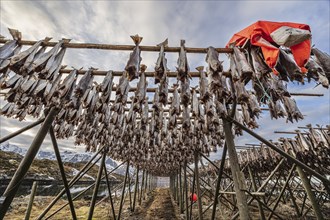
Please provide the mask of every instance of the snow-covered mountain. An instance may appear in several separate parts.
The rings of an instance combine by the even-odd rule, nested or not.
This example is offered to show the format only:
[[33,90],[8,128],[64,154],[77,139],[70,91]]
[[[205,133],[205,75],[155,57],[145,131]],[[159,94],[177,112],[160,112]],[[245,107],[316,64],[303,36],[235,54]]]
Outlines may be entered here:
[[[92,157],[94,153],[79,153],[68,151],[64,151],[62,152],[61,153],[61,157],[63,162],[70,162],[74,163],[81,162],[85,162],[89,161]],[[19,147],[8,142],[7,142],[0,145],[0,150],[9,152],[13,152],[21,155],[25,155],[27,151],[27,149]],[[45,151],[39,150],[39,151],[36,157],[38,159],[43,159],[56,160],[56,157],[54,152]],[[115,168],[118,164],[110,158],[107,158],[106,161],[107,168],[110,169]]]

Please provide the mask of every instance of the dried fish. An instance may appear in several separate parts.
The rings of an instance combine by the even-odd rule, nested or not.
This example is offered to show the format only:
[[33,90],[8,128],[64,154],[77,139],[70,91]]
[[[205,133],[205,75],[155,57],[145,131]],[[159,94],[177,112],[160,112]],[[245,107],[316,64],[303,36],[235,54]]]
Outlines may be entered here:
[[311,48],[312,52],[315,56],[317,59],[317,61],[324,71],[327,78],[330,80],[330,58],[329,54],[326,53],[316,48]]
[[208,64],[209,65],[209,69],[210,71],[218,73],[223,71],[223,69],[222,65],[223,61],[221,63],[219,60],[219,54],[215,49],[215,48],[210,46],[207,50],[207,55],[205,60]]
[[88,88],[92,86],[93,81],[93,77],[92,73],[94,69],[95,68],[89,68],[88,71],[86,71],[82,78],[80,80],[76,87],[74,92],[76,97],[82,97],[85,93],[87,89]]
[[[50,63],[52,63],[55,58],[56,53],[65,41],[64,40],[60,40],[52,49],[45,53],[41,54],[38,52],[40,54],[38,58],[37,55],[36,55],[33,61],[29,67],[28,68],[28,72],[33,72],[31,71],[38,72],[44,69],[45,65],[46,66],[52,65]],[[41,77],[45,77],[46,76],[45,74],[41,74]],[[51,61],[48,65],[48,63],[49,59]]]
[[291,81],[296,80],[300,82],[303,82],[303,76],[299,68],[292,57],[283,50],[280,47],[279,52],[279,57],[277,62],[275,66],[275,68],[279,73],[279,77],[283,80],[288,81],[289,78]]
[[133,39],[135,46],[132,53],[130,53],[130,56],[126,66],[125,69],[128,73],[128,77],[129,81],[134,80],[132,79],[138,78],[138,73],[140,70],[140,63],[142,59],[140,55],[141,53],[141,49],[140,51],[139,45],[141,42],[143,38],[138,35],[134,35],[136,36],[131,36],[132,40]]
[[168,97],[168,79],[167,77],[163,77],[165,78],[161,79],[159,89],[159,102],[163,104],[163,106],[167,105]]
[[258,51],[260,51],[260,47],[251,46],[251,48],[250,52],[252,64],[254,71],[256,75],[256,77],[260,78],[261,77],[268,73],[271,73],[272,71],[269,67],[265,62],[263,58],[261,53]]
[[166,78],[167,73],[168,69],[167,71],[167,60],[165,57],[165,55],[164,48],[168,46],[168,39],[165,40],[165,41],[157,45],[158,46],[160,46],[160,51],[155,67],[155,84],[156,84],[160,82],[165,78]]
[[9,31],[13,38],[13,40],[9,41],[6,43],[1,47],[0,48],[0,63],[4,60],[12,56],[15,49],[18,45],[18,42],[21,38],[21,32],[20,32],[17,30],[8,28]]
[[253,71],[246,58],[244,54],[239,48],[235,47],[233,48],[234,54],[234,59],[236,64],[237,70],[238,71],[240,76],[240,80],[246,84],[249,82],[252,77]]
[[208,90],[208,81],[206,73],[203,71],[204,67],[202,66],[200,66],[195,69],[199,72],[200,75],[199,82],[200,93],[200,97],[203,102],[205,102],[209,99],[211,95],[209,91]]
[[192,88],[192,99],[191,103],[192,111],[192,116],[197,117],[198,117],[199,113],[199,108],[198,108],[199,103],[196,91],[196,88]]
[[188,106],[190,103],[191,98],[190,85],[190,81],[187,77],[184,81],[180,81],[180,94],[181,104],[185,105],[183,106]]
[[146,80],[145,71],[147,67],[143,64],[141,66],[141,70],[140,77],[139,81],[137,85],[137,89],[135,93],[134,102],[134,110],[138,112],[141,110],[141,107],[146,95],[147,87],[148,84]]
[[297,122],[300,119],[304,119],[304,118],[297,106],[295,100],[289,97],[284,96],[283,99],[283,103],[287,113],[288,114],[287,121],[291,121],[293,124],[293,120],[294,118]]
[[178,66],[177,68],[178,74],[178,80],[182,81],[186,80],[189,75],[189,69],[187,57],[185,49],[185,40],[181,40],[180,44],[180,48],[179,57],[177,62]]

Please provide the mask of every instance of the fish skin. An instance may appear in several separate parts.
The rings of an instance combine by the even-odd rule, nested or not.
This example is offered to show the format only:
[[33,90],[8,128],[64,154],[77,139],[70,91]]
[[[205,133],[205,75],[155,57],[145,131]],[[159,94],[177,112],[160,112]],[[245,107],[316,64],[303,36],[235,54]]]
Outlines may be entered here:
[[325,52],[323,52],[320,50],[316,48],[312,48],[311,51],[315,56],[316,57],[318,62],[321,66],[325,73],[325,74],[329,81],[330,79],[330,55]]
[[195,69],[200,73],[199,83],[200,93],[200,97],[203,102],[205,102],[209,99],[211,94],[209,93],[208,86],[209,86],[208,83],[207,75],[204,71],[203,72],[204,68],[203,66],[200,66]]
[[[10,64],[11,58],[10,56],[9,58],[2,61],[2,63],[0,60],[1,65],[0,63],[0,73],[3,73],[8,71],[9,69],[12,70],[12,68],[10,68]],[[19,53],[22,47],[22,45],[18,45],[14,50],[13,52],[13,56],[14,56]]]
[[165,50],[164,48],[168,46],[168,39],[165,40],[165,41],[157,45],[158,46],[160,46],[160,52],[158,57],[157,60],[155,67],[155,84],[158,84],[166,75],[168,70],[167,69],[167,59],[165,58],[165,54],[164,50]]
[[292,81],[296,80],[300,82],[303,82],[303,76],[300,70],[300,69],[295,62],[292,57],[283,50],[280,47],[279,52],[279,57],[277,62],[275,66],[275,68],[279,73],[279,78],[280,76],[282,80],[288,81],[289,78],[291,82]]
[[11,57],[10,60],[10,65],[12,66],[18,63],[23,62],[23,65],[25,61],[29,56],[30,54],[34,52],[35,53],[39,47],[44,41],[45,40],[41,40],[39,41],[38,41],[32,46],[26,50]]
[[131,37],[135,44],[135,46],[132,53],[130,53],[130,56],[126,66],[124,70],[128,72],[128,80],[131,81],[136,78],[138,78],[138,74],[140,70],[140,64],[142,59],[141,55],[141,51],[139,47],[139,45],[141,42],[143,38],[138,35],[134,35],[136,36],[131,36]]
[[18,45],[18,41],[22,40],[21,39],[21,32],[15,29],[12,29],[8,28],[9,31],[13,38],[14,39],[6,43],[1,47],[0,48],[0,62],[1,62],[6,59],[12,56],[15,49]]
[[139,81],[137,85],[137,91],[136,89],[135,96],[133,102],[134,102],[133,106],[135,111],[140,112],[142,104],[146,96],[147,88],[148,83],[147,82],[145,74],[146,67],[143,63],[141,66],[141,72]]
[[91,87],[91,86],[93,82],[93,78],[94,78],[92,74],[93,68],[89,68],[85,73],[78,83],[75,89],[74,93],[76,97],[82,97],[85,93],[87,89],[87,88]]
[[215,48],[211,46],[207,48],[207,55],[205,59],[209,66],[209,70],[213,71],[214,72],[218,72],[218,73],[223,71],[223,67],[222,65],[223,61],[219,61],[219,54],[215,49]]
[[55,73],[59,73],[57,72],[62,68],[61,64],[65,54],[66,50],[65,46],[63,49],[63,46],[57,55],[56,53],[53,63],[51,63],[51,65],[48,70],[45,70],[45,74],[48,73],[46,76],[46,79],[51,80],[53,80]]
[[178,74],[178,80],[183,81],[189,76],[189,67],[186,53],[185,48],[185,40],[181,40],[180,42],[180,46],[179,59],[178,57],[177,63],[178,67],[176,67]]
[[[41,71],[40,76],[41,77],[43,78],[47,76],[46,72],[50,67],[54,60],[57,52],[62,45],[65,41],[64,40],[60,40],[52,49],[45,53],[41,53],[37,52],[38,56],[36,55],[33,61],[29,67],[28,70],[28,72],[32,72],[33,71],[37,72]],[[42,49],[41,47],[40,51]]]
[[268,73],[271,73],[272,71],[268,65],[267,65],[262,57],[262,56],[260,52],[260,47],[251,46],[250,52],[252,65],[250,66],[252,66],[254,70],[255,76],[259,78],[263,76]]
[[190,103],[191,99],[190,82],[190,81],[187,77],[184,81],[180,81],[180,100],[182,105],[184,106],[188,106]]

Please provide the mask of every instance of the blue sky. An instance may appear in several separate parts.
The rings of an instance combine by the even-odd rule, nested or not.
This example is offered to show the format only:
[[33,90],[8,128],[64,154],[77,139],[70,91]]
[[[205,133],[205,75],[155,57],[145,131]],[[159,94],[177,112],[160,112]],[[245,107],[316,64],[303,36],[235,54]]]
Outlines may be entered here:
[[[141,45],[156,45],[168,37],[170,46],[179,46],[180,39],[186,39],[186,47],[224,47],[233,34],[258,20],[286,21],[309,24],[311,28],[313,44],[323,51],[329,53],[330,7],[330,1],[191,1],[72,1],[7,1],[1,0],[0,27],[0,34],[9,38],[8,27],[17,29],[21,31],[24,39],[33,40],[40,40],[47,36],[57,40],[64,37],[72,39],[72,42],[85,42],[119,44],[133,44],[129,36],[137,33],[144,38]],[[289,91],[301,92],[324,93],[324,97],[295,97],[301,112],[305,115],[305,120],[298,123],[285,123],[285,119],[271,120],[268,112],[263,113],[261,119],[257,121],[261,127],[255,131],[267,138],[275,140],[282,135],[274,135],[273,130],[293,130],[298,126],[303,126],[309,123],[326,125],[330,123],[329,91],[319,86],[314,89],[315,83],[307,84],[303,86],[289,83]],[[108,51],[76,49],[68,49],[62,63],[76,68],[93,66],[102,70],[123,70],[128,59],[129,51]],[[0,136],[4,136],[35,120],[30,118],[23,122],[5,118],[0,116]],[[16,138],[10,142],[22,146],[29,146],[37,129],[33,129]],[[191,70],[200,65],[206,66],[205,59],[205,54],[187,54]],[[148,70],[152,72],[158,53],[142,52],[142,62],[148,66]],[[85,147],[73,146],[73,140],[64,140],[59,142],[62,150],[70,150],[83,151]],[[175,70],[177,53],[167,53],[168,67],[173,71]],[[257,142],[245,135],[236,140],[237,144],[252,143]],[[46,139],[42,148],[51,150],[50,139]],[[221,55],[220,60],[227,60],[226,55]],[[213,160],[220,155],[212,155]],[[1,98],[1,107],[5,103]]]

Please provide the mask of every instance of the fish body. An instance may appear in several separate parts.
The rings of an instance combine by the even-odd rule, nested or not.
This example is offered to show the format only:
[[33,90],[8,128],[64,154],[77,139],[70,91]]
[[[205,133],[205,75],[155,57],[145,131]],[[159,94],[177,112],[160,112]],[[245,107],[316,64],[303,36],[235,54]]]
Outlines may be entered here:
[[138,74],[140,70],[140,63],[142,59],[140,53],[141,55],[141,49],[140,51],[139,45],[143,38],[137,35],[133,36],[131,36],[135,44],[135,46],[132,53],[131,53],[125,69],[128,73],[128,77],[129,81],[134,80],[132,79],[138,78]]

